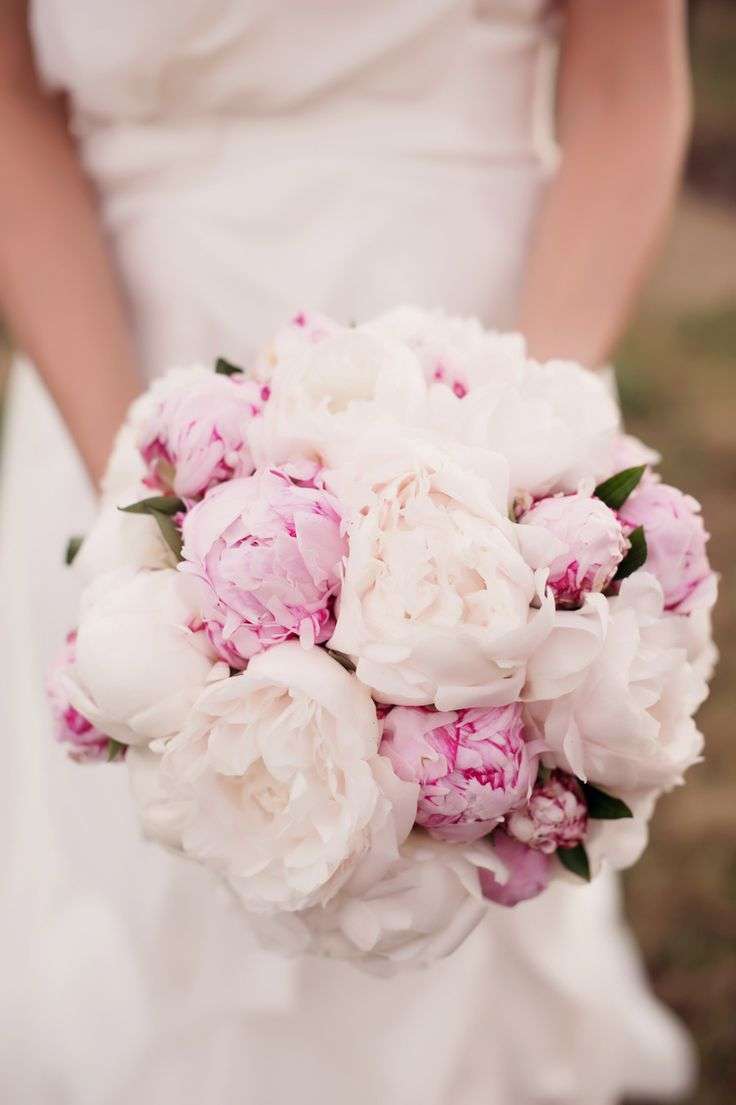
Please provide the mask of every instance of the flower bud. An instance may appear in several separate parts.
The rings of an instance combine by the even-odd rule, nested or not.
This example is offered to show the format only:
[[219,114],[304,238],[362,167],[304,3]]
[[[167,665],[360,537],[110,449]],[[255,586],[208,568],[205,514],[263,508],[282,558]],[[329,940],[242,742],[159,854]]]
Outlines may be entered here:
[[593,591],[602,592],[610,583],[627,550],[627,542],[617,516],[599,499],[579,493],[540,499],[518,518],[521,523],[542,527],[563,544],[565,549],[550,564],[548,586],[554,592],[557,607],[572,608],[581,605],[584,595]]
[[582,790],[574,776],[561,771],[554,771],[545,782],[537,783],[526,806],[511,813],[506,826],[508,834],[524,844],[548,854],[554,852],[558,847],[567,848],[575,846],[583,840],[587,827],[587,808]]

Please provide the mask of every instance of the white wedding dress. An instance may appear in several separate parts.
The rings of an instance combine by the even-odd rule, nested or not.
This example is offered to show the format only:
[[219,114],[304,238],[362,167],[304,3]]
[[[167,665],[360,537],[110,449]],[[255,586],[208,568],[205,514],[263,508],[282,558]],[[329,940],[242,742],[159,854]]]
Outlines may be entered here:
[[[93,504],[66,433],[31,368],[18,363],[11,382],[5,444],[2,528],[4,759],[0,784],[1,904],[0,1099],[14,1105],[282,1105],[605,1105],[623,1093],[675,1095],[690,1077],[690,1050],[683,1031],[649,994],[628,935],[619,920],[616,886],[604,877],[586,890],[562,885],[514,910],[494,909],[456,955],[426,971],[381,981],[337,962],[281,961],[254,948],[243,921],[199,870],[140,839],[127,794],[126,772],[118,766],[74,766],[52,740],[42,693],[44,668],[73,618],[77,582],[61,563],[66,535],[85,530]],[[128,294],[146,370],[222,355],[240,362],[294,310],[308,306],[350,321],[407,301],[510,325],[530,228],[549,164],[547,50],[556,25],[539,0],[34,0],[31,23],[41,69],[50,84],[69,91],[83,159],[99,190],[104,218]]]

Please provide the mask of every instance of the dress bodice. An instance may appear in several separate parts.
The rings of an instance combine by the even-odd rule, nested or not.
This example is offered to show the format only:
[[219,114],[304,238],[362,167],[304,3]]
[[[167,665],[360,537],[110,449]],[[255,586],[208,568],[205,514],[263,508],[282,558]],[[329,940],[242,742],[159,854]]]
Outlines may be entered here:
[[144,358],[152,366],[220,351],[243,355],[297,306],[311,306],[345,318],[363,318],[404,300],[479,315],[499,324],[509,324],[547,143],[550,98],[543,77],[552,10],[548,0],[134,0],[33,0],[30,16],[40,69],[50,86],[68,91],[83,160],[101,195],[104,213],[132,302]]
[[200,0],[129,0],[124,5],[106,0],[32,0],[32,26],[41,68],[50,85],[66,89],[83,124],[177,122],[215,116],[259,122],[294,116],[340,117],[353,124],[355,113],[377,117],[376,129],[391,130],[410,118],[420,141],[430,123],[436,138],[477,143],[483,150],[519,145],[529,138],[531,94],[528,65],[519,65],[520,57],[532,58],[548,26],[549,0]]
[[42,68],[50,83],[69,89],[82,109],[98,115],[143,119],[162,114],[180,116],[207,111],[255,114],[294,109],[316,95],[337,94],[346,82],[377,89],[383,80],[384,94],[416,91],[423,72],[433,85],[442,79],[442,66],[456,49],[458,35],[501,40],[539,35],[551,10],[550,0],[247,0],[128,0],[124,5],[108,0],[31,0],[31,25]]

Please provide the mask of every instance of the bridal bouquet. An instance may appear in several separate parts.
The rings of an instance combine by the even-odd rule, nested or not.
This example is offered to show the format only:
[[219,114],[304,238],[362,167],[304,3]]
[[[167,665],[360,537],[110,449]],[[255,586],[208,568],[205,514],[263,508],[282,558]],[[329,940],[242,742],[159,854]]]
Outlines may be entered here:
[[134,404],[111,457],[99,517],[84,542],[72,541],[68,554],[85,584],[79,619],[48,682],[59,735],[76,759],[124,761],[145,834],[212,870],[225,882],[266,942],[283,949],[356,959],[377,968],[430,961],[457,948],[489,908],[508,907],[541,894],[557,878],[579,883],[638,859],[656,800],[701,756],[702,739],[693,721],[714,662],[709,616],[716,589],[698,504],[655,474],[656,454],[620,432],[617,407],[603,381],[573,363],[530,361],[520,336],[487,332],[478,323],[405,308],[354,328],[300,314],[245,371],[227,362],[170,371]]

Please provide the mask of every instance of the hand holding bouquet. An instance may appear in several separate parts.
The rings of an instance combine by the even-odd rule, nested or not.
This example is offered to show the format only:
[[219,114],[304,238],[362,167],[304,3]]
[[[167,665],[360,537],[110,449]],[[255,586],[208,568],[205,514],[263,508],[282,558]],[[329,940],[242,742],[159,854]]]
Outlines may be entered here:
[[588,880],[604,866],[631,865],[643,849],[655,801],[700,757],[702,739],[693,721],[715,658],[709,620],[716,589],[698,504],[655,475],[656,455],[620,432],[617,408],[602,382],[572,362],[534,363],[519,336],[486,332],[480,324],[404,308],[354,328],[302,313],[244,372],[229,364],[171,371],[134,404],[111,457],[99,518],[74,559],[85,586],[79,620],[49,681],[59,735],[76,759],[124,758],[144,830],[152,839],[207,866],[224,880],[269,945],[359,960],[379,969],[430,961],[455,949],[489,908],[508,907],[544,892],[552,879]]

